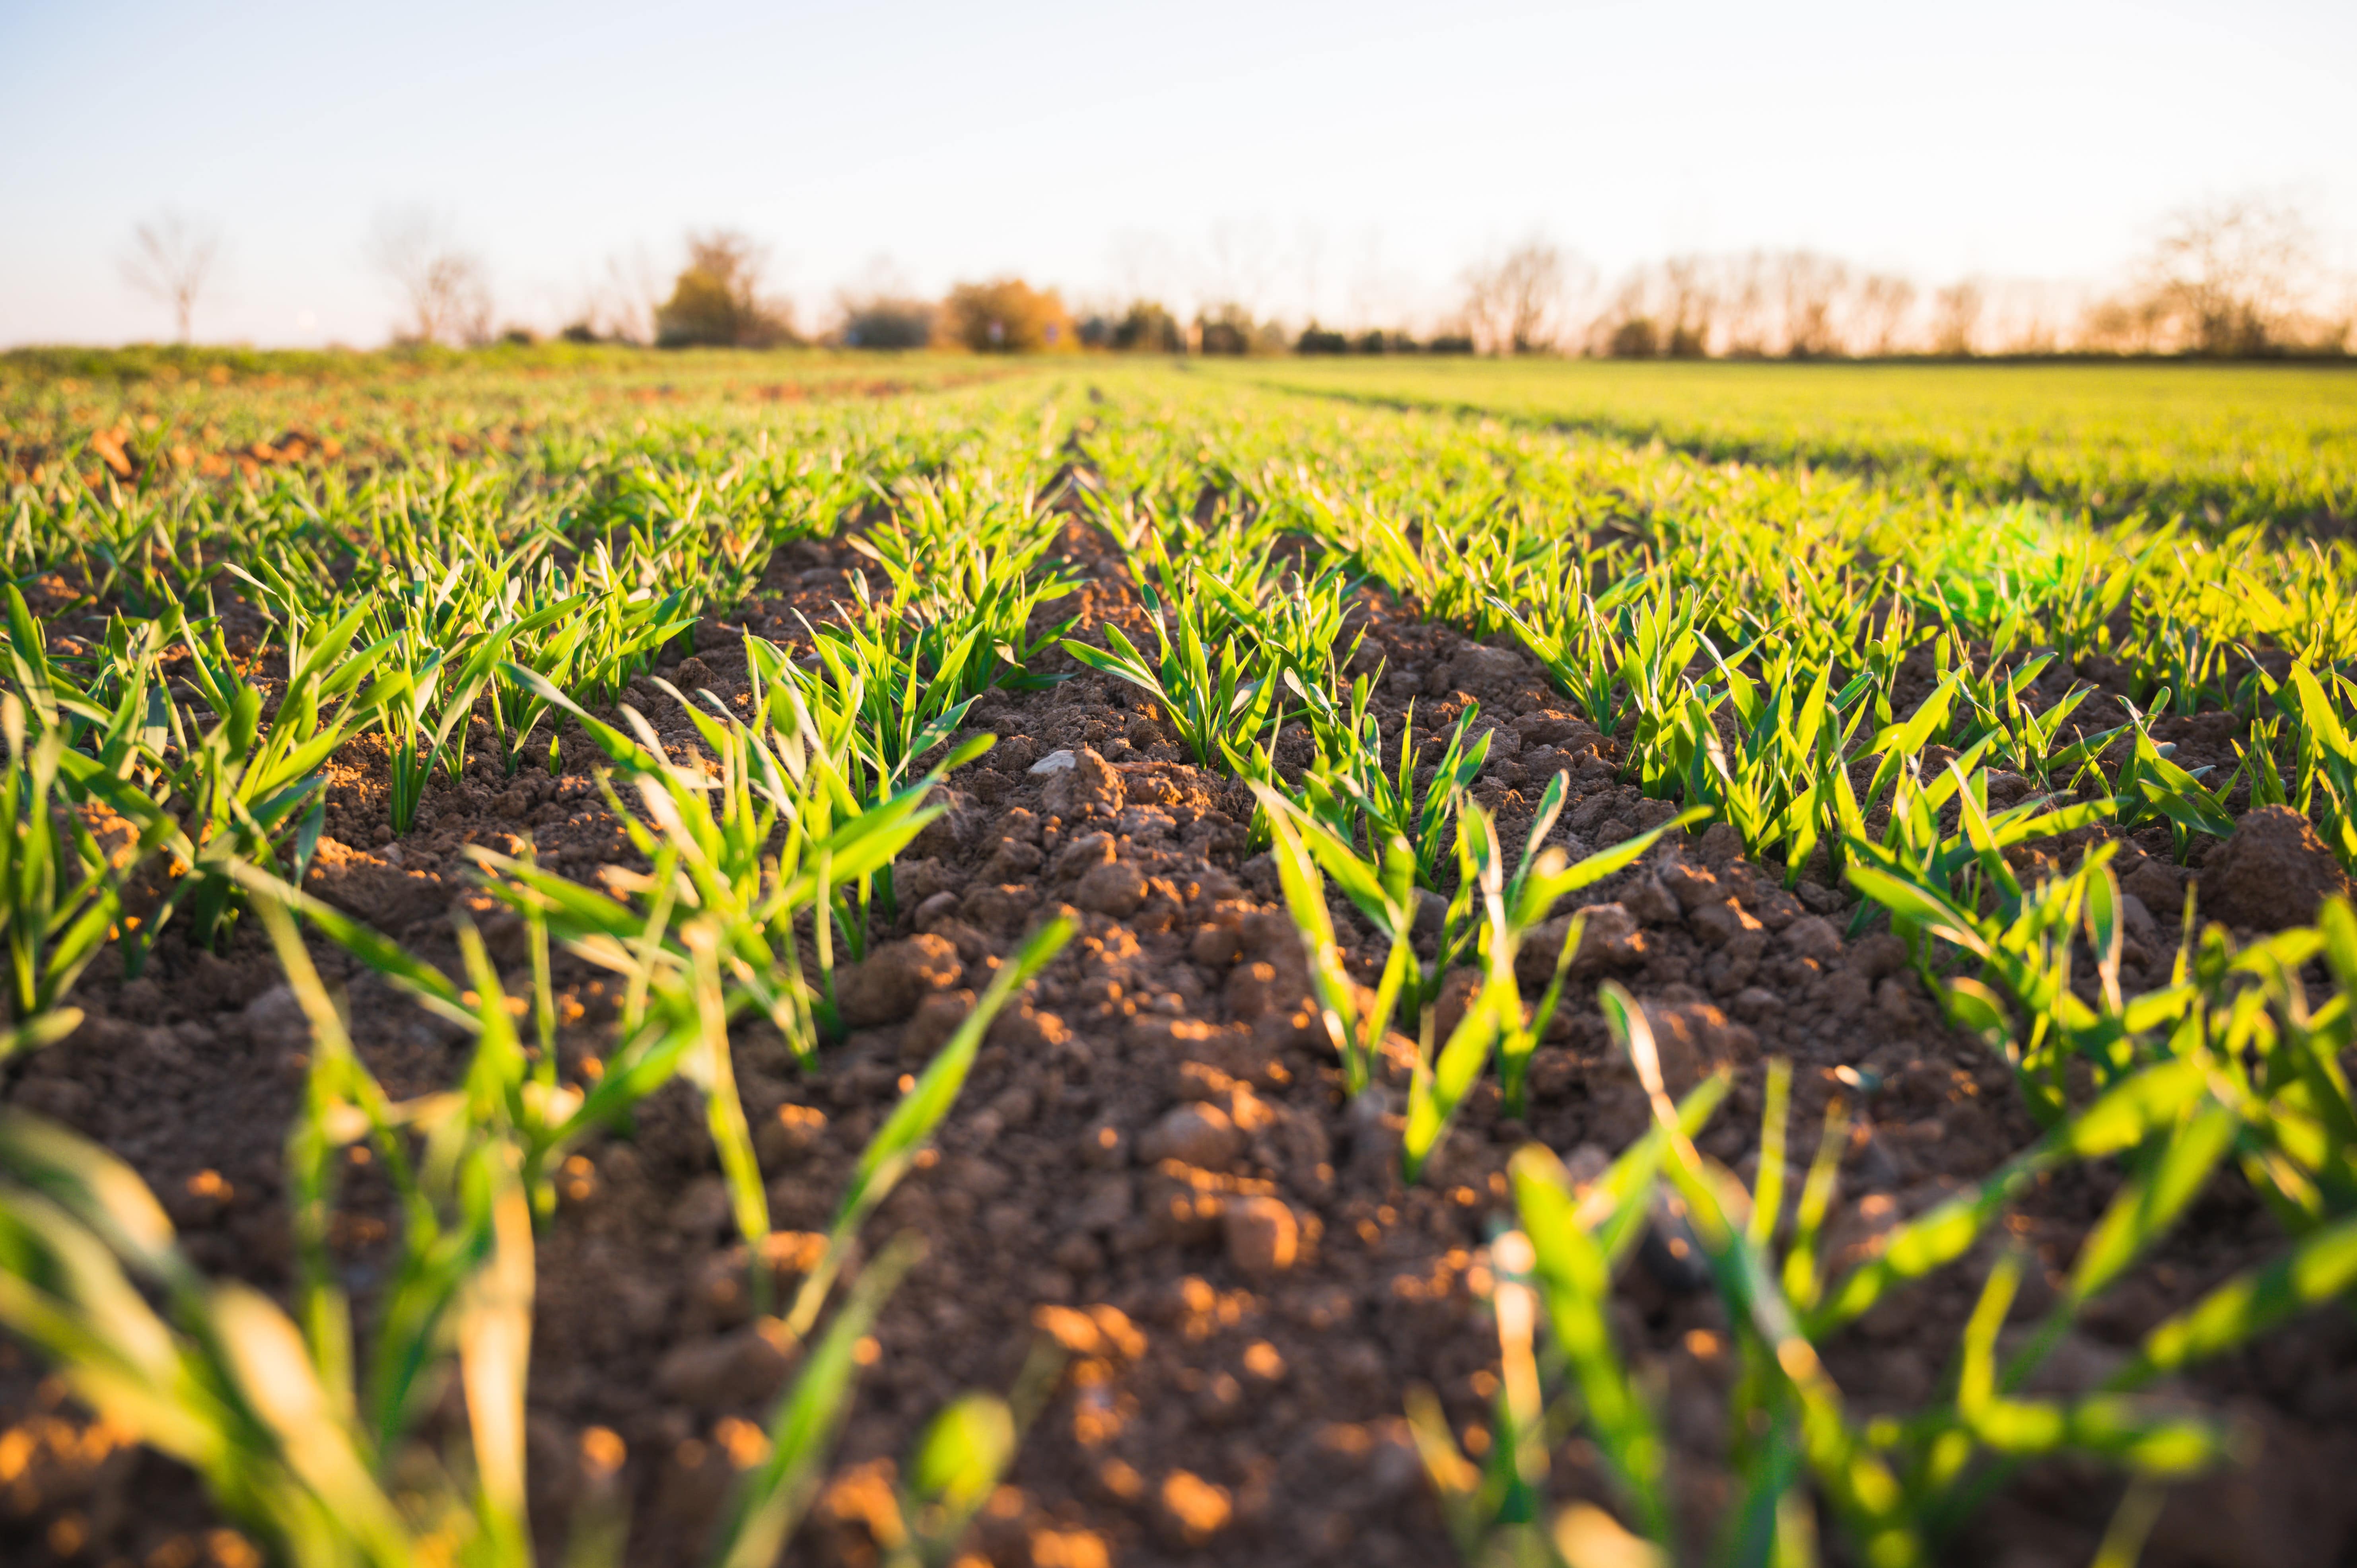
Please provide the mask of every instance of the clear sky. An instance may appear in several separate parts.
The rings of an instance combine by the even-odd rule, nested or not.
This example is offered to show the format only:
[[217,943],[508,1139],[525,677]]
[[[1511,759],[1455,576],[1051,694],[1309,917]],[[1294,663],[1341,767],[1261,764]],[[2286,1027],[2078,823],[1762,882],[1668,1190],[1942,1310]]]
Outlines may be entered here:
[[1540,230],[1609,274],[1674,250],[1806,245],[1934,283],[1968,273],[2093,281],[2118,272],[2179,204],[2253,190],[2301,205],[2339,267],[2357,270],[2357,5],[2351,0],[1932,5],[1355,3],[1209,0],[1197,4],[639,4],[425,0],[375,6],[200,0],[0,0],[0,344],[168,337],[169,313],[123,284],[116,264],[134,223],[169,205],[215,222],[228,240],[220,281],[197,312],[197,337],[271,344],[382,341],[395,305],[364,257],[371,223],[387,208],[430,203],[488,263],[503,318],[552,328],[587,296],[612,257],[671,270],[688,226],[735,225],[771,246],[770,280],[817,326],[838,288],[886,274],[929,292],[962,278],[1015,271],[1086,301],[1143,288],[1173,300],[1234,293],[1267,310],[1346,322],[1435,309],[1469,260]]

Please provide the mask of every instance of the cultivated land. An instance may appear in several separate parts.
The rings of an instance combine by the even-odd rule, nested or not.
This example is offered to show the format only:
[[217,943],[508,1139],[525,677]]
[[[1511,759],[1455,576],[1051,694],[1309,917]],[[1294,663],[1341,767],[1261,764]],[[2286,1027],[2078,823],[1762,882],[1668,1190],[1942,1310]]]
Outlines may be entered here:
[[1237,362],[1217,368],[1264,385],[1391,404],[1491,414],[1535,426],[1580,430],[1638,445],[1656,440],[1688,456],[1888,476],[1990,501],[2035,498],[2109,523],[2142,511],[2158,520],[2179,513],[2218,526],[2261,520],[2345,532],[2357,514],[2357,375],[2345,365],[2222,366],[2183,363],[1834,364],[1304,359]]
[[2349,592],[2357,379],[2303,370],[1032,362],[534,352],[407,362],[108,357],[0,361],[8,615],[1,914],[10,952],[0,1188],[0,1543],[9,1562],[863,1563],[1731,1563],[2339,1564],[2357,1537],[2357,606]]

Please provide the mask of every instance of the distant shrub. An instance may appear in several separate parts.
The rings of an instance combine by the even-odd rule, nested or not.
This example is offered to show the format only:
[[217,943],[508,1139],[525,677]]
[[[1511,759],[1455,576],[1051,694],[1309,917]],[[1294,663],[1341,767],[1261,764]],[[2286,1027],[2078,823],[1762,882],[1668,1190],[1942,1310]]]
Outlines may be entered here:
[[1426,347],[1426,351],[1437,355],[1471,355],[1475,350],[1475,341],[1469,334],[1455,333],[1438,335],[1433,338]]
[[1306,355],[1342,354],[1351,351],[1352,343],[1347,335],[1340,331],[1321,328],[1313,322],[1303,330],[1295,343],[1296,352]]
[[671,297],[656,308],[656,345],[665,348],[702,346],[771,347],[796,340],[785,307],[760,295],[761,252],[745,235],[720,231],[688,237],[689,263],[676,277]]
[[1018,278],[1004,278],[985,283],[961,284],[952,290],[936,318],[935,341],[977,352],[1035,352],[1078,349],[1080,338],[1071,316],[1055,290],[1036,290]]
[[1118,351],[1174,354],[1186,351],[1185,335],[1177,318],[1158,302],[1138,301],[1132,304],[1119,319],[1112,324],[1106,345]]
[[1283,328],[1275,322],[1257,322],[1244,307],[1232,303],[1212,307],[1198,316],[1196,330],[1198,350],[1205,355],[1236,355],[1285,352],[1292,345]]
[[846,347],[874,349],[904,349],[923,348],[934,339],[939,312],[937,306],[928,301],[878,295],[857,301],[845,300],[842,340]]
[[1610,357],[1631,359],[1657,357],[1661,350],[1661,337],[1657,325],[1650,317],[1637,316],[1621,321],[1612,328],[1606,343],[1606,351]]

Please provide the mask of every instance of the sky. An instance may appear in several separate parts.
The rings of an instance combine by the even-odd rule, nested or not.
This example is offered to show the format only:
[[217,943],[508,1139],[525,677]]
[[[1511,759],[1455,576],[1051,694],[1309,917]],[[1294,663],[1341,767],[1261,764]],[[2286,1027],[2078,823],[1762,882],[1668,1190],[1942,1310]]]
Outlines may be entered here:
[[0,345],[167,338],[170,312],[124,284],[119,265],[135,225],[170,209],[219,229],[223,258],[194,318],[198,339],[296,345],[383,342],[399,306],[368,257],[371,231],[388,211],[426,209],[486,265],[501,319],[549,331],[576,314],[611,275],[669,275],[690,228],[738,228],[769,247],[769,282],[819,328],[840,291],[888,282],[928,295],[960,280],[1016,273],[1086,305],[1146,293],[1179,305],[1231,295],[1267,313],[1350,326],[1434,317],[1467,265],[1533,233],[1576,252],[1603,278],[1671,252],[1808,247],[1935,284],[1969,274],[2095,284],[2122,274],[2175,208],[2248,193],[2299,206],[2332,266],[2357,274],[2357,144],[2346,114],[2357,66],[2357,5],[2343,0],[1925,5],[1204,0],[1195,5],[643,3],[416,0],[398,7],[203,0],[0,0]]

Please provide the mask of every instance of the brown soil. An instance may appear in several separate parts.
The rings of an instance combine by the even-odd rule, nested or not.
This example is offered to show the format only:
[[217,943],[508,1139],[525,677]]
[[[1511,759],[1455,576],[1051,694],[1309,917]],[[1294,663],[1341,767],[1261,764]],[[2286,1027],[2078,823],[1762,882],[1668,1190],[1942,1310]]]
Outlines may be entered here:
[[[1394,1052],[1380,1095],[1352,1103],[1305,1006],[1301,959],[1267,862],[1244,853],[1249,799],[1234,781],[1186,766],[1136,693],[1092,676],[984,701],[972,722],[1001,736],[899,867],[900,917],[844,990],[859,1027],[809,1077],[760,1029],[740,1036],[738,1075],[782,1232],[818,1230],[899,1082],[951,1030],[990,963],[1049,911],[1072,910],[1082,933],[994,1031],[931,1157],[869,1223],[872,1240],[914,1229],[929,1251],[890,1305],[830,1484],[794,1560],[873,1562],[865,1519],[920,1423],[962,1389],[1008,1386],[1042,1334],[1071,1359],[970,1545],[994,1564],[1437,1564],[1452,1556],[1400,1412],[1411,1384],[1434,1386],[1461,1432],[1485,1425],[1497,1356],[1479,1292],[1512,1152],[1536,1138],[1577,1163],[1613,1153],[1643,1130],[1646,1110],[1592,1006],[1595,981],[1614,974],[1652,1009],[1676,1077],[1731,1065],[1738,1084],[1702,1146],[1743,1171],[1754,1164],[1763,1058],[1796,1064],[1794,1148],[1812,1148],[1839,1068],[1880,1080],[1856,1117],[1833,1245],[1849,1256],[2034,1137],[2002,1063],[1944,1026],[1889,936],[1846,939],[1849,896],[1810,883],[1789,894],[1743,861],[1723,828],[1674,843],[1587,897],[1614,906],[1533,1071],[1530,1117],[1506,1120],[1491,1084],[1476,1091],[1424,1184],[1404,1188],[1395,1173],[1405,1061]],[[633,1563],[697,1561],[750,1422],[760,1422],[791,1368],[755,1326],[702,1111],[676,1086],[563,1171],[558,1218],[543,1240],[531,1396],[535,1519],[551,1551],[582,1491],[582,1434],[602,1426],[626,1444]],[[99,1137],[164,1197],[201,1267],[283,1291],[289,1256],[280,1161],[308,1038],[258,931],[243,929],[221,957],[165,941],[145,979],[124,985],[102,958],[76,1000],[91,1015],[77,1036],[12,1069],[5,1098]],[[589,747],[568,736],[561,777],[503,778],[479,755],[463,789],[437,782],[413,836],[388,842],[381,756],[365,742],[339,759],[313,889],[455,970],[447,911],[475,908],[516,992],[527,986],[521,934],[468,885],[462,846],[521,847],[580,880],[633,859],[591,784]],[[2191,1392],[2248,1413],[2265,1440],[2255,1465],[2177,1491],[2146,1559],[2158,1565],[2349,1563],[2357,1451],[2357,1327],[2346,1315],[2308,1320],[2193,1380]],[[239,1561],[189,1477],[88,1421],[23,1353],[0,1348],[0,1557],[10,1563]],[[1379,707],[1394,728],[1414,693],[1418,737],[1479,701],[1496,759],[1476,791],[1518,841],[1544,780],[1567,770],[1572,801],[1557,832],[1577,855],[1667,816],[1615,778],[1616,744],[1576,719],[1528,660],[1370,602],[1365,666],[1388,659]],[[1619,1328],[1660,1390],[1681,1495],[1698,1530],[1728,1497],[1721,1396],[1735,1373],[1717,1300],[1665,1250],[1648,1248],[1621,1284]],[[2230,1176],[2054,1358],[2055,1386],[2088,1386],[2158,1316],[2282,1244],[2266,1210]],[[1895,1412],[1935,1400],[1979,1276],[1962,1267],[1913,1290],[1832,1342],[1828,1362],[1855,1408]],[[2056,1465],[2027,1474],[1955,1550],[1956,1563],[2084,1563],[2119,1492],[2103,1473]],[[347,983],[362,1054],[396,1096],[452,1082],[467,1042],[324,949],[320,966]],[[2165,980],[2185,880],[2160,835],[2125,847],[2130,984]],[[2117,1179],[2091,1169],[2045,1183],[2016,1223],[2046,1270],[2021,1310],[2039,1311]],[[847,549],[802,544],[774,564],[750,624],[780,640],[842,590]],[[362,1314],[388,1251],[384,1193],[353,1169],[338,1246]],[[559,957],[565,1070],[603,1051],[617,996],[597,971]],[[675,680],[730,698],[744,686],[737,626],[708,621]],[[1120,568],[1075,527],[1065,546],[1099,574],[1076,607],[1142,626]],[[2212,716],[2164,725],[2190,763],[2232,760],[2233,726]],[[1564,1496],[1605,1495],[1575,1446],[1555,1467]],[[693,732],[651,686],[634,701],[683,749]],[[1042,776],[1031,765],[1060,748],[1078,765]]]

